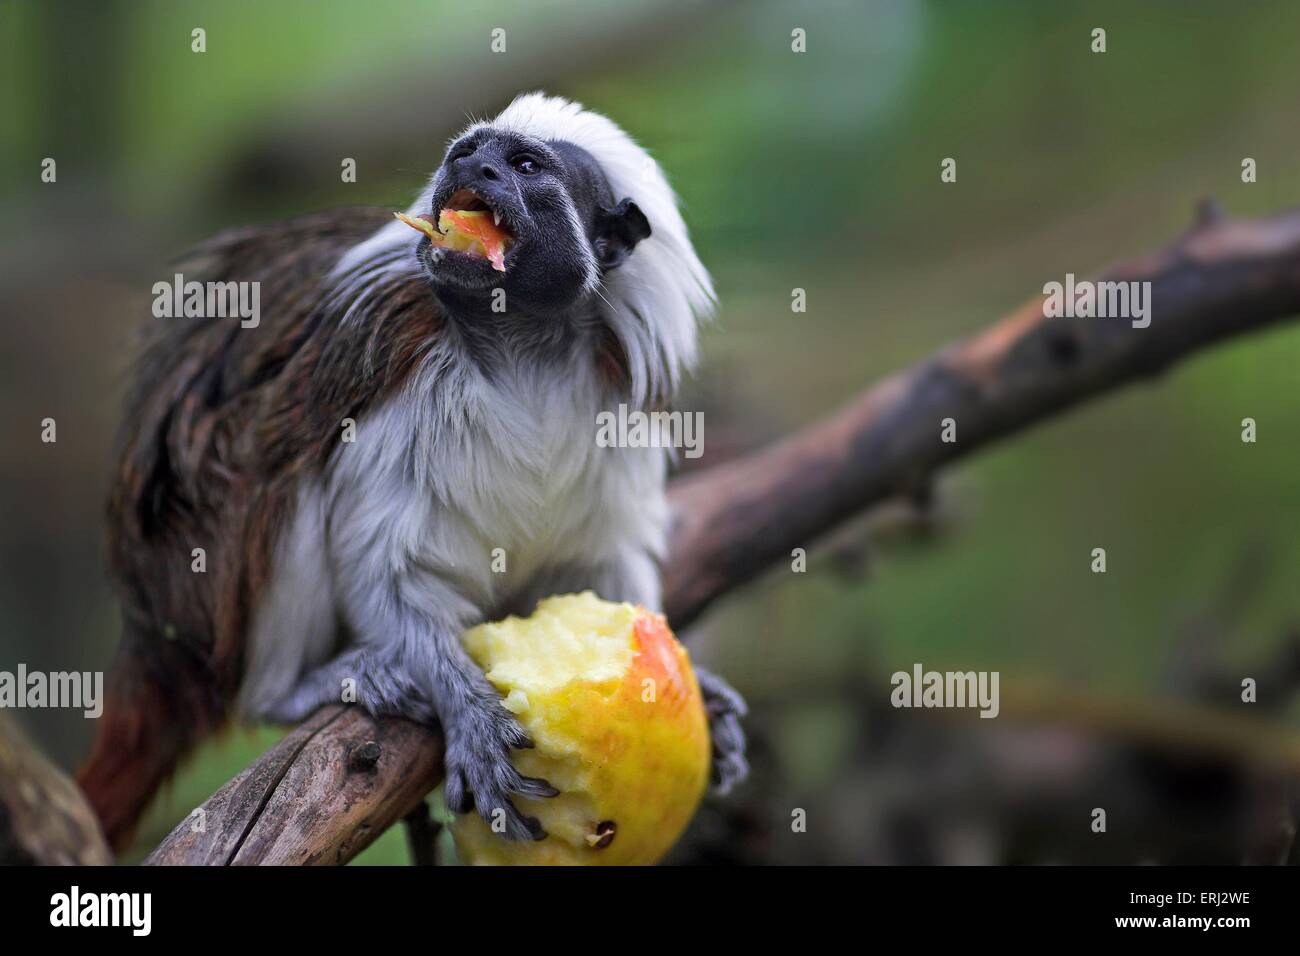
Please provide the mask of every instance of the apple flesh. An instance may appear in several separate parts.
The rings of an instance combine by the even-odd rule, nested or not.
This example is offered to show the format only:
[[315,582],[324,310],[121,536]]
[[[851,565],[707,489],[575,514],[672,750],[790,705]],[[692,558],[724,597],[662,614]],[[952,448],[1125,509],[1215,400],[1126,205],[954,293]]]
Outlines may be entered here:
[[677,642],[663,617],[631,604],[603,601],[591,592],[547,598],[528,619],[515,617],[471,629],[463,637],[465,646],[533,740],[534,749],[515,751],[512,760],[524,776],[546,778],[561,794],[549,799],[516,799],[521,812],[538,818],[549,835],[538,842],[508,842],[477,814],[459,816],[452,827],[460,859],[471,864],[652,864],[668,851],[692,817],[706,789],[710,767],[710,743],[703,701],[686,650]]
[[502,272],[506,271],[504,260],[506,249],[512,238],[510,234],[496,225],[491,214],[485,211],[444,209],[440,212],[437,228],[427,219],[399,213],[394,214],[398,220],[428,236],[434,244],[458,252],[462,252],[489,260],[494,270]]

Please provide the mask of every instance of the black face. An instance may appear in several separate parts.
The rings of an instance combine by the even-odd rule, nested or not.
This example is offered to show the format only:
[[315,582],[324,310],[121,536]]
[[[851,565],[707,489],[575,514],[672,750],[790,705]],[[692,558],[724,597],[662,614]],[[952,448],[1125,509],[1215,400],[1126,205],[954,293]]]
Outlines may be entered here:
[[488,211],[513,238],[506,249],[504,273],[494,269],[486,258],[435,246],[426,238],[419,245],[417,253],[435,289],[444,300],[487,303],[496,288],[503,289],[508,312],[549,313],[570,309],[589,291],[591,282],[620,264],[651,231],[646,218],[630,199],[616,200],[594,158],[582,148],[565,141],[543,141],[506,132],[481,130],[454,142],[437,173],[429,217],[435,223],[443,209]]

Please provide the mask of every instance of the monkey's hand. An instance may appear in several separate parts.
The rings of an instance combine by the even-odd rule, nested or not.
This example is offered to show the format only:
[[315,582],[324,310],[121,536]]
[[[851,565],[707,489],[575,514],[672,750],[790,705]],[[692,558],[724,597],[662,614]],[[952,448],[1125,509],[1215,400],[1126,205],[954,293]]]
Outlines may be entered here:
[[749,768],[745,755],[746,741],[740,719],[747,714],[747,706],[742,696],[723,679],[704,669],[696,667],[695,674],[700,687],[709,721],[713,764],[712,776],[715,792],[724,795],[748,776]]
[[540,840],[547,835],[536,817],[525,817],[512,803],[511,796],[542,798],[557,796],[558,791],[544,780],[522,776],[510,759],[510,750],[532,748],[534,744],[493,692],[471,693],[442,720],[446,739],[444,797],[447,807],[455,813],[464,813],[476,809],[495,833],[512,840]]
[[[374,716],[400,716],[424,724],[441,723],[444,734],[445,802],[451,811],[462,814],[476,808],[494,832],[512,840],[537,840],[546,835],[536,818],[523,816],[511,801],[510,796],[541,798],[556,796],[558,791],[544,780],[523,776],[510,761],[510,749],[533,747],[532,742],[504,706],[493,688],[466,658],[461,668],[449,659],[430,695],[421,682],[412,679],[409,666],[391,652],[357,649],[345,653],[311,673],[282,701],[263,715],[281,723],[298,723],[327,703],[358,702]],[[354,695],[340,695],[349,685],[355,689]]]

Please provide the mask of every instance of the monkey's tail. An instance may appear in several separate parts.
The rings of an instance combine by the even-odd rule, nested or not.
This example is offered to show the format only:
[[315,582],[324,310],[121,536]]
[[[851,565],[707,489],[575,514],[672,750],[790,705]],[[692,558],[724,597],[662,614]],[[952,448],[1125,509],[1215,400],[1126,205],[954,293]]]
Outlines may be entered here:
[[129,642],[124,642],[114,668],[91,754],[78,773],[77,780],[99,818],[109,844],[118,853],[128,845],[140,819],[163,783],[198,742],[218,729],[224,721],[226,708],[200,662],[176,642],[169,642],[146,653],[130,649]]

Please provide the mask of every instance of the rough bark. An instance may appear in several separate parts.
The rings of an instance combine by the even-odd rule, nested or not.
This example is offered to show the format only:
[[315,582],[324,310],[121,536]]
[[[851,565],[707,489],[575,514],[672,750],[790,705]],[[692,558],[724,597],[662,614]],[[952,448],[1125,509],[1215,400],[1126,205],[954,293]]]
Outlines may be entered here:
[[144,863],[205,865],[279,864],[300,865],[345,863],[416,806],[440,780],[442,749],[440,736],[405,720],[374,720],[357,708],[338,705],[322,709],[277,744],[177,826]]

